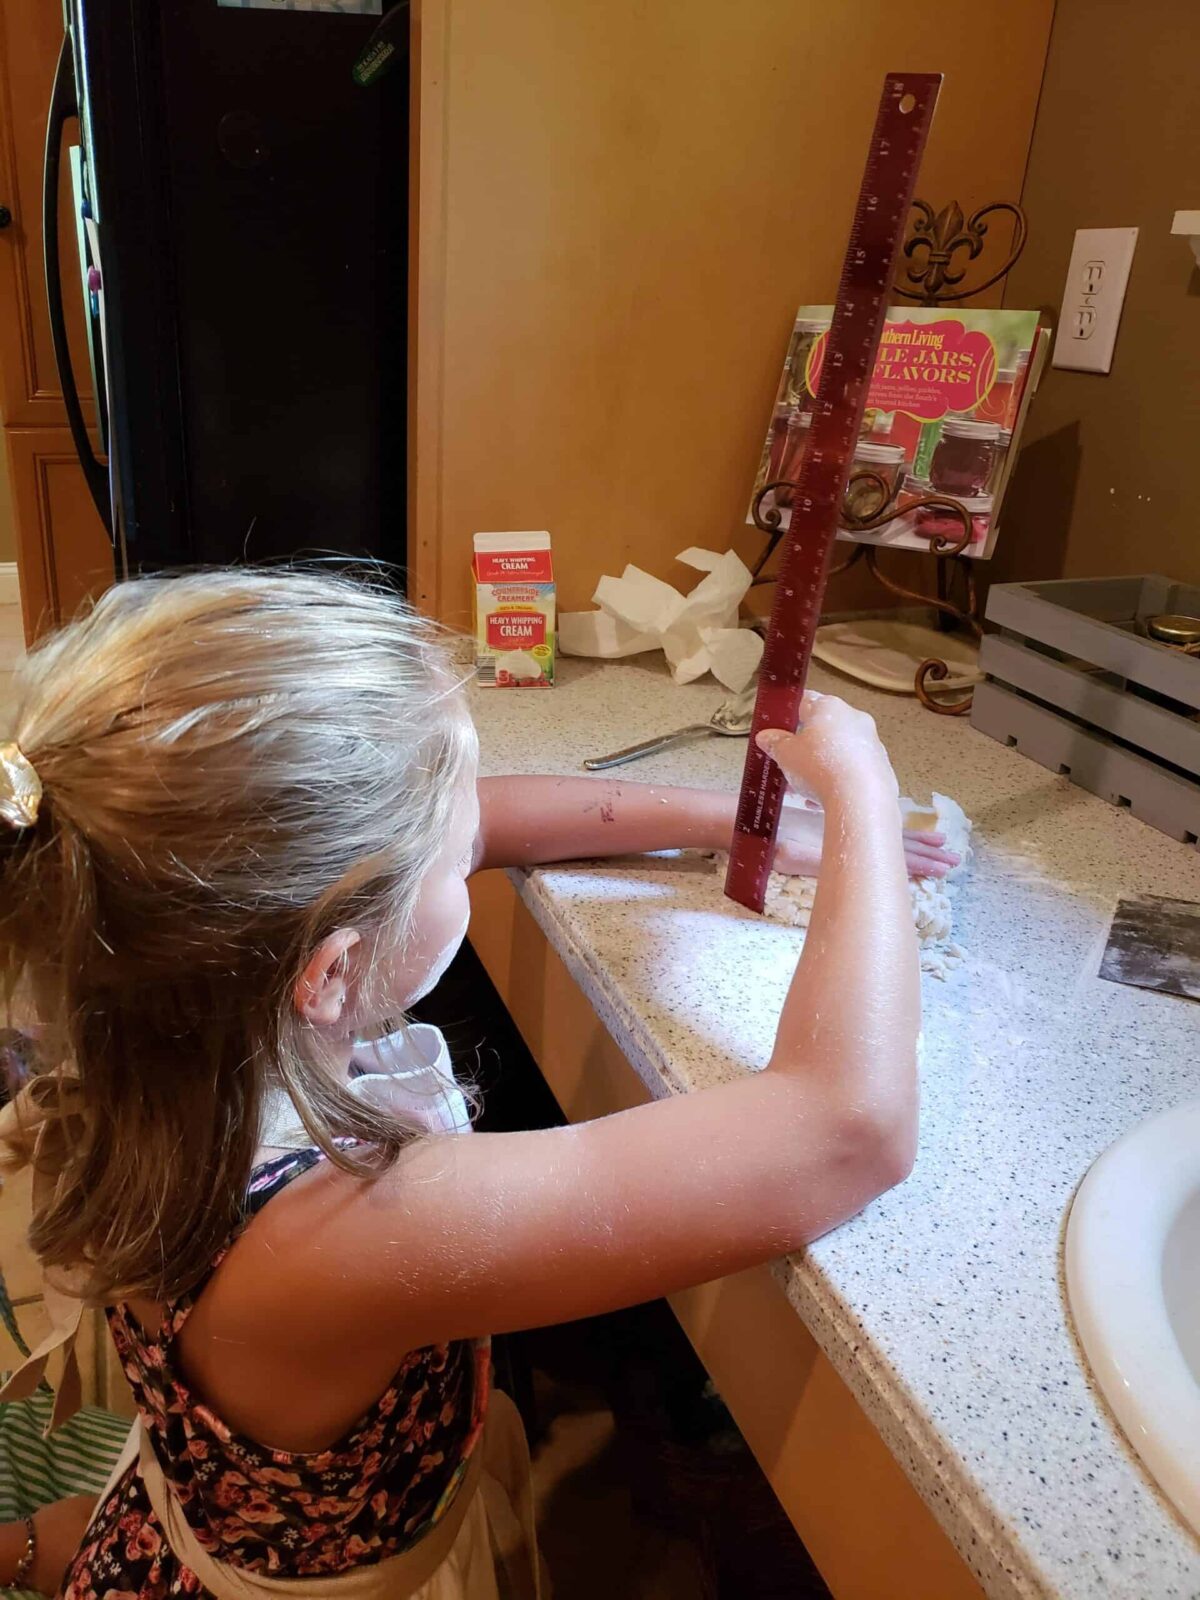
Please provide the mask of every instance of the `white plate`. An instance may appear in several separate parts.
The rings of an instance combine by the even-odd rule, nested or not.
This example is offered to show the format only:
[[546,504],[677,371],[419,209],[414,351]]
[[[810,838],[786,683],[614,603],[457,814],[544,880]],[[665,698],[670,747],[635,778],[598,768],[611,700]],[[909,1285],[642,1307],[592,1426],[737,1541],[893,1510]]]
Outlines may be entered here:
[[858,681],[892,692],[915,694],[915,674],[921,662],[933,656],[945,661],[951,672],[948,679],[928,682],[931,691],[964,689],[982,680],[978,665],[978,647],[974,640],[957,633],[942,633],[930,627],[880,617],[821,625],[815,634],[814,655],[824,663]]

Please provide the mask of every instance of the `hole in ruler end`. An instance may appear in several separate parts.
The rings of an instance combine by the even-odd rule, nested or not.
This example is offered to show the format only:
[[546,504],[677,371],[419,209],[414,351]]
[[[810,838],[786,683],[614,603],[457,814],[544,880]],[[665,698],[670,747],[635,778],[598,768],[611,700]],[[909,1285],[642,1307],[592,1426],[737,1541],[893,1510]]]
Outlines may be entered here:
[[916,105],[916,97],[911,93],[907,93],[903,95],[898,104],[898,108],[901,113],[906,115],[911,113]]

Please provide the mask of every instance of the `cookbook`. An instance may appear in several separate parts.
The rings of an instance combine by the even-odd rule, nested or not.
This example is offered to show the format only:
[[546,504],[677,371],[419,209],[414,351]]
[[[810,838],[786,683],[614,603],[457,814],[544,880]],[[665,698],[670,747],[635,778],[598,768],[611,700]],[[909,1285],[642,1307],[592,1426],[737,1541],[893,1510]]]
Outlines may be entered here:
[[[950,496],[961,503],[970,517],[971,535],[963,554],[983,560],[992,555],[999,529],[1000,512],[1024,418],[1046,360],[1050,337],[1035,311],[898,307],[888,309],[844,504],[851,520],[838,531],[841,538],[928,552],[934,539],[957,544],[964,531],[962,519],[946,508],[918,504],[926,496]],[[755,483],[763,510],[777,509],[787,527],[793,487],[805,450],[828,343],[833,306],[804,306],[797,314]],[[858,528],[851,523],[877,520],[885,509],[893,513],[877,528]]]

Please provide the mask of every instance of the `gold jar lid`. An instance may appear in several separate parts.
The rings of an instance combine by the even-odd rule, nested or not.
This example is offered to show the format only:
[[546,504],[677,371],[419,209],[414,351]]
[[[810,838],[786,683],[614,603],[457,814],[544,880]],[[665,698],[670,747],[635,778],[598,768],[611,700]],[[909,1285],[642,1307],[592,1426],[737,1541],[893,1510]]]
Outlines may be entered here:
[[1185,646],[1200,643],[1200,617],[1175,614],[1162,614],[1148,618],[1146,624],[1149,635],[1162,642],[1178,646]]

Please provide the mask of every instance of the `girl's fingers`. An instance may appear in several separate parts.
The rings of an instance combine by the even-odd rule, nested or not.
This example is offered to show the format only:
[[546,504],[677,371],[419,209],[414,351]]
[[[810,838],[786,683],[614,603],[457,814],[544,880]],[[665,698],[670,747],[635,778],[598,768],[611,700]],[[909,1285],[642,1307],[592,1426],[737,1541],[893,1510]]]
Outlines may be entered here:
[[913,853],[935,856],[944,859],[950,859],[957,862],[959,858],[957,853],[949,849],[942,843],[933,844],[922,839],[905,834],[904,839],[905,849]]
[[820,703],[828,697],[815,690],[806,690],[803,696],[797,730],[779,729],[762,729],[757,738],[758,747],[768,754],[772,754],[774,746],[784,739],[792,737],[803,730],[806,721],[816,710]]
[[950,869],[946,864],[920,858],[906,857],[906,867],[908,877],[914,879],[940,879],[946,876]]
[[959,864],[959,857],[952,852],[942,851],[924,851],[905,849],[905,858],[911,876],[919,876],[942,877]]

